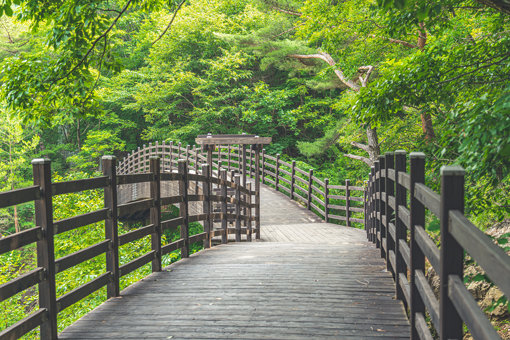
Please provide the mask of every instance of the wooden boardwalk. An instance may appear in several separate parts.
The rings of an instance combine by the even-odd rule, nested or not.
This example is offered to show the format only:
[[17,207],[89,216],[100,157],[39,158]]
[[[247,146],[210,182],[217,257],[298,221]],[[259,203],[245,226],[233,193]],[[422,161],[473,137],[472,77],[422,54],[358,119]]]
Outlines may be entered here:
[[317,217],[283,195],[263,186],[261,193],[261,208],[262,242],[238,243],[217,246],[175,263],[161,272],[155,273],[124,290],[121,297],[111,299],[69,327],[60,335],[60,339],[400,339],[409,338],[409,326],[402,303],[394,299],[394,283],[380,256],[380,250],[367,241],[365,231],[320,222]]

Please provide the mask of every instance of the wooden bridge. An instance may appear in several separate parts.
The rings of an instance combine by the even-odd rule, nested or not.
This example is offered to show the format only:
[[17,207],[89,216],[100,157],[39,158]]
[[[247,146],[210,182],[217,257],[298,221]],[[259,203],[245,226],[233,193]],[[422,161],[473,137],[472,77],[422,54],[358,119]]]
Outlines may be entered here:
[[[266,154],[259,143],[221,146],[217,141],[201,149],[170,144],[156,144],[138,149],[117,165],[113,157],[104,157],[102,163],[104,177],[52,184],[50,162],[34,160],[34,186],[0,194],[0,208],[34,200],[37,227],[0,239],[0,254],[37,242],[38,268],[0,286],[0,302],[34,285],[39,285],[39,310],[0,332],[0,339],[15,339],[40,326],[41,339],[199,339],[330,339],[433,339],[432,332],[442,339],[462,339],[464,323],[475,339],[499,339],[498,335],[462,282],[464,251],[474,258],[506,296],[510,296],[510,261],[508,256],[463,216],[463,170],[457,167],[443,168],[440,196],[424,185],[424,154],[411,153],[408,173],[406,152],[387,153],[377,161],[364,187],[351,186],[350,180],[340,184],[316,177],[312,170],[299,169],[295,161],[287,162]],[[52,221],[52,196],[95,188],[104,188],[105,208],[61,221]],[[106,241],[55,260],[52,236],[103,220],[105,224]],[[102,253],[106,254],[107,272],[84,285],[57,297],[55,291],[55,274]],[[109,300],[57,335],[57,314],[106,284]],[[152,251],[127,263],[119,263],[119,246],[151,234]],[[150,262],[153,274],[120,292],[119,278]],[[426,209],[441,219],[441,249],[425,233]],[[148,225],[121,235],[117,233],[118,218],[143,218]],[[431,266],[440,275],[440,294],[433,293],[425,275]],[[161,208],[168,205],[179,205],[180,217],[162,221]],[[179,249],[182,260],[162,269],[161,257]],[[168,230],[179,230],[180,238],[163,245],[161,235]],[[205,231],[195,235],[188,234],[190,222],[202,222]],[[189,246],[202,241],[205,249],[189,257]],[[243,136],[250,141],[256,136]]]

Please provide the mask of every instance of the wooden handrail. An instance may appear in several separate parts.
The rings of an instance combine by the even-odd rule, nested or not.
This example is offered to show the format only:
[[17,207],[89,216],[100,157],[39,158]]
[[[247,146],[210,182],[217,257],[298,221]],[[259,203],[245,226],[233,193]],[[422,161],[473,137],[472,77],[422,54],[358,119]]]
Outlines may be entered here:
[[[365,226],[367,233],[367,238],[381,248],[381,255],[385,258],[388,268],[394,275],[396,286],[396,298],[402,301],[409,312],[413,338],[432,338],[424,317],[428,312],[433,327],[441,339],[461,339],[463,335],[463,324],[465,324],[476,339],[501,339],[463,283],[464,252],[468,253],[485,272],[497,287],[506,295],[510,295],[510,257],[464,216],[464,170],[457,166],[441,168],[441,193],[437,194],[425,185],[425,155],[421,153],[410,153],[410,172],[406,172],[406,155],[404,151],[397,150],[379,158],[371,169],[364,193],[365,201]],[[440,249],[425,231],[425,210],[428,210],[440,219]],[[440,298],[436,298],[425,276],[425,262],[426,258],[440,277]],[[407,205],[407,191],[410,195],[410,206]],[[409,272],[410,280],[406,279]]]
[[[222,228],[219,233],[225,243],[231,230],[227,227],[227,222],[236,221],[235,240],[241,241],[241,235],[246,235],[246,240],[251,241],[252,223],[259,217],[252,214],[252,198],[256,193],[249,184],[240,183],[238,176],[235,181],[228,181],[225,175],[219,177],[208,171],[209,165],[202,165],[203,174],[190,173],[187,159],[178,160],[178,173],[161,173],[162,165],[168,162],[168,158],[162,160],[154,154],[173,157],[169,146],[156,143],[129,155],[119,167],[120,171],[134,171],[130,174],[117,174],[117,164],[114,156],[105,156],[102,160],[103,177],[55,183],[51,182],[50,160],[33,160],[34,186],[0,194],[0,205],[5,207],[35,200],[36,227],[0,239],[0,254],[37,242],[37,268],[1,285],[0,290],[0,302],[35,285],[39,286],[39,310],[0,332],[0,339],[17,339],[40,325],[40,339],[57,339],[57,314],[106,285],[108,298],[118,296],[120,292],[119,278],[148,263],[152,263],[152,272],[162,271],[162,256],[181,248],[181,257],[188,257],[191,244],[203,240],[205,248],[212,246],[211,239],[219,232],[212,229],[212,221],[216,218],[221,219]],[[104,188],[104,209],[53,222],[53,195]],[[105,240],[56,260],[53,248],[54,235],[105,220]],[[106,254],[106,272],[94,279],[66,293],[57,299],[55,277],[57,273],[66,270],[103,253]],[[122,235],[118,234],[118,216],[128,212],[150,210],[150,224]],[[123,265],[119,263],[119,247],[149,235],[151,236],[151,251]],[[133,185],[145,182],[150,185],[150,198],[121,204],[117,203],[117,187],[121,185]],[[181,217],[161,222],[161,206],[169,204],[180,204]],[[181,193],[177,196],[161,197],[161,182],[178,182]],[[180,240],[167,245],[162,244],[162,231],[179,227],[181,232]],[[189,222],[204,221],[204,232],[196,235],[189,235]],[[203,214],[189,215],[189,205],[191,201],[204,202]],[[203,194],[189,195],[191,181],[202,182]],[[233,201],[238,208],[235,216],[227,213],[226,205]],[[217,201],[225,207],[221,213],[214,213],[211,204]],[[213,183],[224,188],[221,195],[214,195],[210,188]],[[191,157],[195,149],[186,147],[184,156]],[[235,194],[230,193],[226,188],[235,188]],[[184,153],[179,145],[178,154]]]

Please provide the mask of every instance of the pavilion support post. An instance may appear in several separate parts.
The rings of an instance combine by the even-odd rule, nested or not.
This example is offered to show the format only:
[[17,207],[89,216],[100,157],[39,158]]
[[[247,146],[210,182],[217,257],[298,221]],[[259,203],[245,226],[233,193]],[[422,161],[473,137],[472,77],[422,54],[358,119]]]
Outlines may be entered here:
[[40,198],[35,201],[35,209],[36,225],[41,226],[43,238],[37,242],[37,266],[45,269],[46,273],[45,279],[39,283],[39,308],[45,308],[48,312],[48,318],[40,325],[40,335],[41,339],[46,339],[57,340],[57,310],[55,280],[55,261],[54,246],[53,223],[52,191],[51,178],[51,162],[46,159],[35,159],[32,161],[34,185],[39,185],[42,194]]
[[246,145],[243,144],[242,147],[242,185],[245,186],[246,186],[247,174],[247,149]]
[[[193,149],[194,155],[194,168],[195,174],[198,174],[199,172],[199,147],[195,145]],[[199,193],[199,180],[195,181],[195,194],[198,195]]]
[[207,154],[207,163],[209,166],[209,173],[212,174],[213,164],[213,153],[215,146],[213,145],[208,145],[206,146]]

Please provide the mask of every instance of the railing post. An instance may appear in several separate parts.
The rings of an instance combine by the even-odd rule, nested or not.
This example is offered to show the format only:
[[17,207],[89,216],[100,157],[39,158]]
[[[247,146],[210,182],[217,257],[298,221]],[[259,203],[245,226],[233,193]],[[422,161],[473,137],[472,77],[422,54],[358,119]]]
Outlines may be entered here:
[[209,171],[212,172],[213,166],[213,151],[215,147],[214,145],[205,145],[207,153],[207,163],[209,166]]
[[152,261],[152,271],[154,272],[161,271],[162,266],[161,261],[162,254],[161,251],[161,236],[162,232],[161,227],[161,194],[160,171],[160,158],[157,156],[150,156],[150,172],[154,175],[153,179],[150,183],[150,194],[153,201],[153,206],[150,210],[150,222],[154,227],[154,231],[151,235],[152,250],[155,251],[155,257]]
[[387,254],[388,250],[387,245],[386,231],[387,227],[385,224],[386,218],[386,204],[384,200],[386,190],[385,185],[386,168],[385,159],[384,155],[379,155],[379,164],[380,168],[379,173],[379,196],[380,212],[379,216],[380,236],[380,242],[381,257],[387,260]]
[[182,143],[180,142],[178,142],[178,147],[177,156],[178,162],[181,158],[181,151]]
[[364,196],[363,201],[364,219],[364,227],[367,234],[367,240],[368,238],[368,230],[367,225],[368,225],[367,221],[368,209],[368,181],[365,181],[364,184],[364,189],[363,194]]
[[425,258],[421,249],[416,240],[415,231],[418,227],[423,228],[425,224],[425,208],[421,202],[415,198],[415,183],[425,183],[425,155],[420,152],[412,152],[410,155],[410,239],[410,298],[410,312],[411,334],[411,339],[420,339],[419,335],[416,328],[416,314],[421,313],[425,316],[425,307],[422,299],[416,284],[416,271],[420,270],[424,271],[425,265]]
[[261,144],[257,144],[255,147],[255,175],[255,223],[256,235],[256,239],[260,239],[260,154]]
[[313,177],[314,170],[313,169],[309,169],[309,179],[308,184],[307,203],[307,209],[310,210],[311,210],[312,193]]
[[204,232],[206,233],[206,237],[203,243],[204,248],[211,248],[211,233],[213,230],[213,222],[211,218],[211,203],[210,199],[211,191],[211,175],[210,170],[208,164],[202,164],[202,171],[206,178],[203,184],[203,194],[204,198],[203,205],[203,213],[207,214],[207,218],[204,222]]
[[240,206],[241,198],[241,194],[240,190],[241,184],[241,176],[237,174],[237,175],[234,176],[234,182],[236,186],[235,191],[235,213],[236,217],[235,232],[235,241],[240,243],[241,239],[241,204]]
[[252,241],[252,223],[251,219],[252,215],[252,206],[251,208],[252,198],[251,191],[252,187],[252,183],[248,183],[247,188],[250,192],[246,197],[247,197],[246,203],[248,204],[247,213],[247,217],[246,215],[247,221],[247,241],[250,242]]
[[161,163],[163,171],[165,171],[166,167],[166,148],[167,150],[166,142],[167,141],[163,140],[161,145],[162,149],[161,159]]
[[174,165],[173,150],[173,141],[170,141],[169,147],[170,149],[170,155],[169,153],[170,159],[170,169],[169,167],[170,172],[174,171],[172,170]]
[[106,253],[106,270],[112,273],[113,281],[107,284],[107,298],[115,297],[119,296],[120,292],[119,277],[120,277],[119,268],[119,247],[118,234],[117,211],[117,198],[116,163],[116,156],[102,156],[102,171],[104,175],[109,177],[109,185],[104,190],[104,207],[110,210],[107,218],[105,221],[105,238],[111,240],[112,247]]
[[351,226],[350,221],[350,181],[351,180],[347,179],[345,181],[345,188],[346,198],[345,203],[346,201],[346,226],[350,227]]
[[190,147],[190,145],[188,144],[186,145],[185,158],[188,163],[189,166]]
[[376,217],[376,199],[375,195],[376,191],[375,168],[376,170],[375,166],[371,166],[370,195],[371,199],[370,220],[370,227],[371,233],[370,231],[371,239],[370,239],[373,243],[377,243]]
[[375,172],[374,178],[375,186],[375,215],[374,219],[375,229],[374,234],[375,232],[375,241],[377,249],[382,247],[381,243],[382,237],[380,230],[381,230],[380,214],[381,212],[380,206],[381,208],[380,201],[380,179],[381,178],[377,179],[377,174],[379,174],[380,168],[380,164],[379,160],[374,162]]
[[396,230],[395,245],[395,263],[396,298],[404,302],[404,305],[407,311],[407,305],[408,301],[405,300],[405,296],[402,288],[398,281],[401,274],[407,277],[407,271],[406,264],[402,256],[400,249],[400,239],[407,243],[407,231],[406,227],[400,219],[399,214],[398,206],[405,206],[406,204],[407,195],[405,187],[399,183],[398,174],[401,172],[406,172],[406,152],[402,150],[397,150],[395,153],[395,226]]
[[394,169],[394,152],[387,152],[385,155],[385,199],[386,203],[385,207],[386,241],[386,263],[387,269],[392,273],[394,278],[395,278],[394,268],[392,268],[390,258],[390,251],[395,255],[395,245],[394,240],[389,230],[389,226],[391,222],[391,217],[394,212],[389,203],[389,197],[394,196],[394,181],[389,178],[389,169]]
[[275,177],[275,190],[278,191],[279,183],[279,170],[280,158],[280,154],[277,154],[276,157]]
[[52,340],[57,339],[57,310],[55,280],[55,262],[54,245],[53,222],[52,192],[51,177],[51,162],[46,159],[35,159],[32,161],[33,171],[33,177],[34,185],[39,185],[41,192],[41,197],[35,201],[35,209],[36,225],[41,226],[43,238],[37,242],[37,266],[45,269],[46,273],[45,279],[39,283],[39,308],[46,308],[48,312],[48,319],[40,325],[40,338],[46,340]]
[[459,166],[446,166],[441,168],[441,185],[440,208],[440,230],[441,234],[440,239],[441,243],[440,254],[440,340],[453,339],[462,339],[463,335],[463,322],[448,294],[449,276],[456,275],[463,279],[463,267],[464,253],[463,249],[449,231],[449,215],[450,211],[457,210],[464,213],[464,180],[465,172],[463,168]]
[[246,144],[243,144],[242,147],[242,165],[243,163],[242,170],[242,185],[245,186],[246,186],[247,180],[247,148]]
[[227,151],[228,152],[228,156],[227,171],[230,171],[231,169],[231,146],[229,143]]
[[179,192],[184,201],[180,203],[180,216],[183,217],[183,223],[180,230],[180,238],[184,240],[184,244],[181,250],[181,258],[185,258],[189,257],[189,218],[188,191],[188,185],[189,187],[188,178],[188,165],[186,159],[178,159],[178,172],[182,175],[182,179],[179,182]]
[[[199,170],[199,150],[200,148],[196,145],[195,144],[194,151],[195,155],[194,160],[194,166],[195,174],[197,174],[198,176]],[[195,194],[198,195],[199,193],[199,180],[195,181]]]
[[328,208],[329,202],[329,197],[328,199],[329,193],[329,180],[330,179],[326,178],[324,180],[324,206],[325,218],[325,222],[328,223],[329,221],[329,206]]
[[265,178],[265,149],[262,149],[262,163],[261,176],[261,180],[262,184],[265,184],[264,180]]
[[296,161],[294,160],[292,160],[291,167],[291,172],[290,197],[291,200],[294,199],[294,195],[295,179],[295,172]]
[[227,177],[227,171],[224,169],[220,169],[219,176],[220,174],[221,184],[221,198],[222,196],[221,205],[221,213],[222,217],[221,220],[221,225],[222,231],[221,240],[222,244],[226,244],[228,240],[227,219],[227,183],[226,185]]
[[222,166],[221,149],[221,145],[218,145],[217,149],[218,161],[218,169],[216,170],[220,171],[219,170]]

